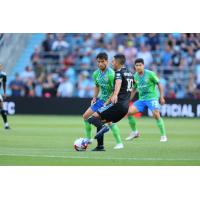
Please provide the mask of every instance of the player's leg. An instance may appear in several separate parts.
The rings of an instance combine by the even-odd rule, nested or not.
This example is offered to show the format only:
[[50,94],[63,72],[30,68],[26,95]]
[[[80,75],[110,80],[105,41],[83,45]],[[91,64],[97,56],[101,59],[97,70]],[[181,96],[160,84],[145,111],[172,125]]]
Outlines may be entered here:
[[136,101],[133,105],[129,106],[128,117],[129,124],[132,131],[130,134],[126,139],[127,140],[131,140],[135,138],[138,138],[139,137],[139,133],[136,126],[136,121],[134,117],[133,116],[135,113],[142,112],[144,108],[144,105],[142,101],[138,100],[139,101]]
[[161,116],[160,115],[160,114],[159,110],[154,110],[153,112],[153,116],[156,120],[157,127],[159,128],[160,134],[161,136],[160,141],[162,142],[166,142],[167,140],[165,125],[163,120]]
[[4,128],[6,129],[10,129],[7,119],[7,113],[3,108],[3,99],[1,95],[0,97],[0,110],[3,120],[4,124]]
[[163,120],[161,116],[160,115],[159,109],[160,107],[158,100],[149,100],[147,103],[148,108],[152,111],[153,115],[154,119],[155,117],[157,127],[159,128],[160,133],[161,137],[160,141],[162,142],[166,142],[167,140],[165,125]]
[[[100,139],[103,139],[104,134],[109,131],[109,128],[103,123],[115,122],[119,121],[123,116],[125,116],[128,110],[128,107],[125,112],[124,109],[121,108],[121,106],[116,104],[114,106],[111,102],[111,104],[108,104],[108,105],[101,108],[95,113],[93,114],[91,118],[88,119],[89,123],[90,123],[97,127],[97,133],[95,137],[95,140],[96,138],[99,146],[99,142],[102,143],[104,142]],[[96,149],[97,148],[93,149],[96,150]]]
[[108,123],[109,126],[112,132],[115,139],[116,145],[114,148],[115,149],[122,149],[124,147],[122,142],[120,134],[120,130],[116,123],[110,123],[112,122]]
[[91,129],[92,129],[91,125],[88,121],[88,118],[100,108],[104,105],[104,102],[101,100],[97,100],[96,103],[95,103],[88,108],[83,115],[84,122],[85,132],[85,138],[87,138],[90,144],[91,142],[92,144],[92,136]]
[[[97,134],[103,127],[104,123],[102,122],[100,117],[98,113],[95,112],[88,120],[89,123],[93,125],[97,128]],[[98,137],[97,140],[97,147],[96,147],[91,151],[105,151],[104,146],[104,135],[101,135],[101,137]]]
[[85,132],[84,130],[85,139],[86,137],[89,141],[90,140],[92,139],[92,135],[91,130],[92,129],[91,125],[88,121],[88,118],[94,113],[92,109],[90,108],[88,108],[83,115],[84,123]]
[[[128,105],[123,103],[119,103],[113,104],[112,103],[108,105],[107,106],[100,109],[97,112],[101,118],[102,120],[102,122],[107,123],[111,122],[115,123],[121,120],[128,112]],[[97,133],[95,137],[96,139],[103,134],[105,134],[110,129],[105,125],[104,125],[101,130]]]

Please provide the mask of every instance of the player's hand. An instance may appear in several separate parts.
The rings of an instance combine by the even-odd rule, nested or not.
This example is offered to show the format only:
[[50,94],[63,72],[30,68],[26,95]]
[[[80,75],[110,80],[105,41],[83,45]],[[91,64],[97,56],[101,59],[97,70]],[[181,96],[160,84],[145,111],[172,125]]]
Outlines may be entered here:
[[160,103],[161,105],[165,104],[165,99],[162,97],[160,97]]
[[104,104],[104,106],[107,106],[111,101],[111,96]]
[[96,104],[96,98],[93,98],[91,102],[91,104],[92,106],[95,102]]
[[117,95],[113,95],[111,98],[111,102],[114,104],[116,104],[118,100],[118,96]]

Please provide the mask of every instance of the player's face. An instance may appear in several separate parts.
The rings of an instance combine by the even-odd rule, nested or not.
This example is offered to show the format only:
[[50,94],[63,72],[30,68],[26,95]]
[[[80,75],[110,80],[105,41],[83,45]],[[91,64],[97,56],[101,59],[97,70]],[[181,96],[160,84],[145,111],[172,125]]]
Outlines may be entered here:
[[116,70],[119,68],[119,62],[115,59],[113,57],[112,63],[113,69]]
[[98,68],[103,71],[105,70],[108,65],[108,61],[104,59],[99,59],[98,57],[97,62]]
[[136,70],[139,74],[144,72],[144,64],[142,63],[137,63],[136,62],[135,67]]

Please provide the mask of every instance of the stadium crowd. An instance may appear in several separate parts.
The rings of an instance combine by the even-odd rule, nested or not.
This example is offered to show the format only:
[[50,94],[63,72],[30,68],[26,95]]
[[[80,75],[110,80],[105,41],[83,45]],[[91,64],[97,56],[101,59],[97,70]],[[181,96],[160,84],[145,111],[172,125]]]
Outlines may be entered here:
[[148,34],[121,34],[107,33],[103,34],[99,33],[86,34],[86,33],[79,34],[77,33],[59,34],[47,33],[45,39],[40,46],[36,48],[30,59],[32,64],[25,67],[24,71],[20,74],[16,74],[15,79],[11,81],[9,86],[12,91],[12,96],[49,97],[92,97],[94,84],[90,77],[92,73],[96,68],[95,55],[101,51],[107,52],[110,60],[116,53],[124,53],[127,59],[127,65],[132,71],[135,58],[140,57],[144,59],[146,68],[155,71],[158,75],[165,91],[164,96],[170,98],[191,98],[200,99],[200,34],[185,33],[161,34],[152,33]]

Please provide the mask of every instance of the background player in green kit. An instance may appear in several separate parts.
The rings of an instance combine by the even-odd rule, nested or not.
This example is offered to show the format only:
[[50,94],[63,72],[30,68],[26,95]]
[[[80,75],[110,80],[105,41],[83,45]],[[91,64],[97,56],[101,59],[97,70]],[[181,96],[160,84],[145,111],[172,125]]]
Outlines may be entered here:
[[[103,107],[112,95],[113,91],[115,74],[114,70],[108,67],[108,55],[103,52],[98,54],[96,58],[97,64],[99,69],[96,70],[93,74],[93,79],[95,83],[94,96],[91,102],[91,106],[87,109],[83,115],[85,127],[85,138],[87,138],[90,144],[92,141],[91,126],[92,125],[88,123],[87,119],[100,108]],[[117,125],[113,123],[110,123],[109,125],[114,137],[116,142],[116,147],[115,145],[114,149],[119,149],[123,148],[123,145],[121,140],[120,133],[119,129]],[[102,142],[99,140],[97,140],[97,144],[98,143]]]
[[[125,139],[127,140],[131,140],[131,139],[139,137],[139,133],[136,127],[136,123],[135,119],[132,115],[138,112],[143,112],[143,111],[145,107],[149,108],[152,112],[153,113],[153,117],[156,119],[156,123],[160,131],[161,138],[160,139],[161,142],[166,142],[167,140],[166,132],[164,122],[160,115],[159,108],[160,110],[160,105],[161,104],[162,106],[165,102],[165,100],[163,96],[163,92],[162,87],[159,82],[159,80],[155,73],[149,70],[144,69],[144,60],[141,58],[139,58],[135,60],[135,66],[136,72],[134,75],[134,81],[132,94],[131,98],[133,98],[137,90],[139,94],[139,100],[135,102],[132,106],[129,107],[128,116],[129,124],[132,130],[131,135]],[[159,94],[160,92],[160,98],[156,89],[156,85],[158,86]],[[160,104],[159,103],[159,99],[160,101]]]

